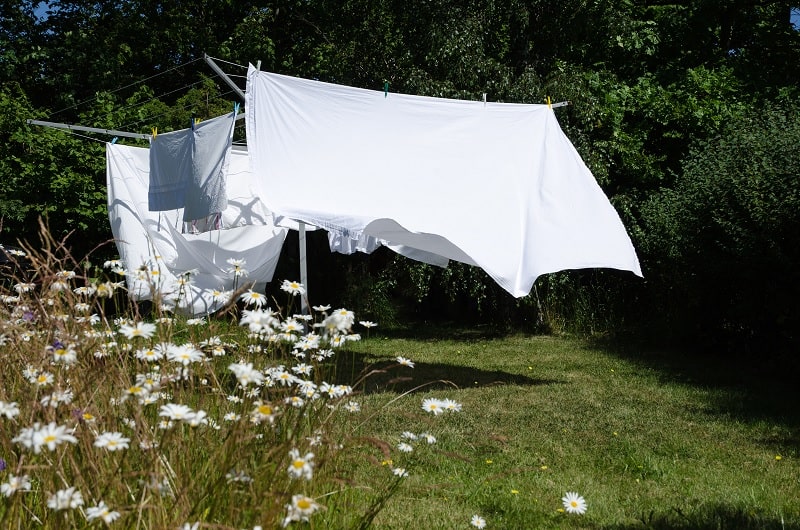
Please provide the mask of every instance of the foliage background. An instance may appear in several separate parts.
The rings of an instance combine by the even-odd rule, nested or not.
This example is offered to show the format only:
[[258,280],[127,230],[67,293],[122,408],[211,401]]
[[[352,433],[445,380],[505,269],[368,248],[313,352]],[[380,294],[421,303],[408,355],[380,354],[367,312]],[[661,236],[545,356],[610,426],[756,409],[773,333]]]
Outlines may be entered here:
[[[624,0],[488,0],[330,0],[151,2],[136,0],[86,2],[11,0],[0,5],[0,241],[35,240],[41,214],[58,237],[69,235],[76,256],[110,240],[105,199],[103,143],[25,124],[31,118],[147,133],[185,127],[191,117],[207,118],[227,111],[234,97],[201,60],[203,53],[238,64],[261,61],[262,69],[356,86],[425,95],[513,102],[542,103],[547,96],[572,103],[558,110],[558,120],[618,210],[638,250],[646,279],[611,271],[569,271],[541,278],[529,297],[515,301],[479,270],[457,264],[443,271],[380,252],[370,256],[330,256],[322,239],[312,237],[310,293],[321,302],[339,302],[386,323],[405,319],[491,321],[497,326],[535,331],[632,334],[661,343],[676,341],[744,350],[756,343],[773,352],[788,351],[796,340],[798,280],[798,74],[800,34],[789,18],[800,7],[793,1],[696,0],[682,3]],[[289,241],[278,277],[296,277],[296,255]],[[114,253],[113,245],[104,245],[95,254]]]

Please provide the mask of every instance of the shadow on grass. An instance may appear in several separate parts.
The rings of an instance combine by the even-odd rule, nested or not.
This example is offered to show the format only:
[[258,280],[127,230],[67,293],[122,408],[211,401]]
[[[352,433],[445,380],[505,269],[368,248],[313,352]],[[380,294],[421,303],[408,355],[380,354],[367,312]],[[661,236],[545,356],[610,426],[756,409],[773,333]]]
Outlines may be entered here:
[[674,510],[665,514],[648,514],[635,523],[598,527],[604,530],[632,530],[645,528],[655,530],[707,530],[738,529],[751,530],[800,530],[800,524],[795,520],[787,520],[776,514],[753,513],[740,508],[722,504],[699,507],[691,513],[687,514]]
[[797,406],[800,401],[800,358],[769,353],[759,356],[752,353],[738,354],[726,352],[676,350],[660,350],[618,342],[592,341],[592,345],[606,352],[647,369],[656,371],[663,382],[688,385],[710,390],[707,400],[696,405],[698,413],[730,417],[744,422],[767,421],[789,428],[779,430],[762,442],[775,443],[800,449],[800,410]]
[[449,364],[416,362],[414,368],[400,365],[396,362],[375,358],[368,354],[343,349],[337,350],[336,359],[335,384],[351,384],[355,381],[363,381],[353,388],[363,393],[390,392],[402,393],[410,391],[428,392],[432,390],[473,388],[497,385],[514,385],[525,386],[563,384],[564,381],[541,379],[495,370],[485,370]]
[[466,328],[462,324],[453,322],[431,324],[423,322],[403,327],[381,328],[381,336],[391,339],[406,339],[420,341],[438,341],[442,340],[465,341],[473,341],[497,339],[508,335],[508,332],[493,326],[473,326]]

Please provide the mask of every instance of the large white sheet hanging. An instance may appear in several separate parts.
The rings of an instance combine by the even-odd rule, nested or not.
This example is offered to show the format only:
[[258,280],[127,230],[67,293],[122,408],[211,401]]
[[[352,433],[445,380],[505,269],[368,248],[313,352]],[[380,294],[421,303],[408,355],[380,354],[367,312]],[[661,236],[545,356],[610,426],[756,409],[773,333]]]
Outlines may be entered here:
[[479,266],[513,296],[526,296],[539,275],[566,269],[608,267],[642,274],[634,248],[619,217],[546,105],[485,103],[414,96],[353,88],[257,71],[252,65],[248,71],[246,102],[248,147],[258,184],[270,192],[262,195],[275,213],[316,225],[356,240],[366,236]]
[[[260,291],[272,279],[286,234],[286,229],[274,226],[272,214],[260,199],[254,183],[247,152],[232,151],[226,176],[228,183],[228,206],[222,213],[223,230],[213,230],[198,234],[182,234],[176,227],[182,226],[183,214],[181,209],[165,212],[150,212],[148,206],[148,188],[150,164],[148,149],[112,144],[106,144],[109,219],[121,259],[132,273],[125,277],[130,295],[136,299],[152,299],[151,286],[157,286],[166,300],[170,300],[184,311],[196,315],[211,313],[221,308],[224,301],[214,295],[213,291],[223,291],[250,284]],[[248,274],[237,278],[229,259],[242,260]],[[135,274],[136,268],[144,267],[151,274]],[[190,284],[181,281],[189,271]]]

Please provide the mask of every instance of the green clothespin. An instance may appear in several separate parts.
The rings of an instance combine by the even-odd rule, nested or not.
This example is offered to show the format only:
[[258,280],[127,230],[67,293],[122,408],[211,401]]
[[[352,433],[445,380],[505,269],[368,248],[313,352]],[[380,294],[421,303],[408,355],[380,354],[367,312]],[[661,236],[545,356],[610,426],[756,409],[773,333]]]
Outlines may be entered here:
[[384,90],[385,98],[388,97],[389,82],[388,81],[384,83]]

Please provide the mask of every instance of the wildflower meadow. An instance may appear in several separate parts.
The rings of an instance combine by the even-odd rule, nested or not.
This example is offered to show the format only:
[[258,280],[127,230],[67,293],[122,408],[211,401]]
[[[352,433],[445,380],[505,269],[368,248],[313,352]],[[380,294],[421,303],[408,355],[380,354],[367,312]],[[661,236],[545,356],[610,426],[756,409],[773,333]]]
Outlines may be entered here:
[[[299,309],[306,287],[295,281],[282,281],[280,300],[249,289],[243,262],[231,269],[238,289],[219,293],[226,304],[214,315],[184,316],[168,296],[154,288],[151,302],[133,303],[125,292],[125,276],[135,272],[116,260],[97,268],[73,259],[62,245],[50,241],[40,249],[8,250],[16,262],[4,273],[0,305],[0,427],[0,528],[72,528],[105,527],[154,529],[357,528],[516,528],[594,526],[604,519],[646,522],[651,494],[667,508],[688,490],[668,486],[669,493],[653,494],[655,476],[672,485],[666,462],[642,452],[643,442],[630,435],[637,413],[616,424],[598,426],[587,416],[588,432],[572,409],[563,408],[564,416],[531,414],[527,422],[516,416],[501,425],[491,419],[567,403],[569,399],[532,398],[533,388],[559,388],[542,367],[537,381],[531,361],[508,355],[522,374],[505,381],[484,350],[491,341],[468,342],[473,354],[462,357],[463,344],[445,344],[447,363],[436,367],[434,347],[420,355],[407,341],[370,336],[380,326],[345,309],[313,305],[305,315]],[[773,475],[765,475],[750,505],[756,522],[791,521],[798,509],[797,500],[782,504],[768,493]],[[800,490],[793,467],[794,448],[782,447],[783,456],[768,459],[785,486],[784,497]],[[608,455],[606,464],[582,462],[590,448]],[[761,473],[756,456],[746,451],[753,473]],[[564,365],[567,377],[591,377]],[[675,522],[671,517],[652,518],[648,522]],[[466,376],[457,372],[477,362]],[[619,461],[606,444],[616,444]],[[499,393],[504,384],[517,390]]]
[[[392,449],[385,441],[348,434],[348,417],[363,412],[353,385],[344,383],[336,372],[336,349],[362,338],[357,329],[369,330],[376,323],[357,320],[352,310],[315,306],[312,314],[296,314],[304,288],[299,282],[283,281],[284,305],[269,307],[266,296],[244,286],[237,291],[221,292],[229,307],[219,314],[200,318],[176,315],[176,302],[154,287],[147,309],[126,299],[124,276],[136,273],[117,260],[104,263],[105,272],[118,280],[89,275],[56,244],[44,251],[8,250],[15,263],[14,274],[4,278],[0,335],[4,367],[0,392],[2,502],[0,509],[1,526],[69,528],[96,524],[132,528],[266,528],[308,524],[317,527],[367,526],[409,473],[399,465],[385,466],[391,455],[412,452],[416,433]],[[356,486],[341,477],[352,452],[377,461],[378,472]],[[420,398],[417,412],[437,416],[461,410],[453,399]],[[233,263],[232,277],[241,281],[245,263]],[[413,367],[413,361],[398,356],[397,367]],[[433,434],[418,434],[428,444],[436,443]],[[158,286],[157,270],[145,268],[153,277],[152,286]]]

